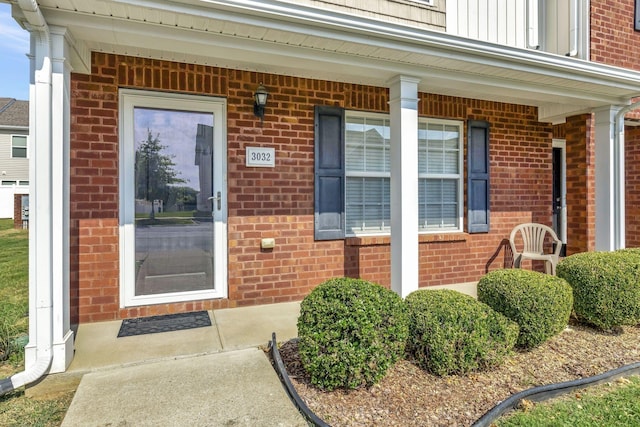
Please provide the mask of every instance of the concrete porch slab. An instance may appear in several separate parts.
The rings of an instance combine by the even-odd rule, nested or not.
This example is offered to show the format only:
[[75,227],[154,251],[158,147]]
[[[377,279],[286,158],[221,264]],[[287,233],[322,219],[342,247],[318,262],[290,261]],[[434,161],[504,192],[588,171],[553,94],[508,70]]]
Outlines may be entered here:
[[272,332],[276,332],[278,341],[283,341],[297,337],[297,320],[301,306],[299,302],[286,303],[216,310],[213,312],[220,336],[222,347],[226,350],[231,350],[266,345],[271,339]]
[[118,338],[117,335],[122,321],[113,321],[79,325],[75,342],[75,356],[67,372],[82,371],[88,371],[108,367],[124,366],[133,364],[176,357],[212,353],[222,351],[222,347],[214,317],[209,311],[212,326],[185,330]]

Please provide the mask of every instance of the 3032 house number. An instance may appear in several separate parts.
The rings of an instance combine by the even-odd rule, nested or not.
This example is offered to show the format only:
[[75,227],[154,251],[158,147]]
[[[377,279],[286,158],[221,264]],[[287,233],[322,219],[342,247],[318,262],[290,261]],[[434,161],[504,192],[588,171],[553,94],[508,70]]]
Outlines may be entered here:
[[275,167],[275,148],[251,147],[246,147],[246,167]]

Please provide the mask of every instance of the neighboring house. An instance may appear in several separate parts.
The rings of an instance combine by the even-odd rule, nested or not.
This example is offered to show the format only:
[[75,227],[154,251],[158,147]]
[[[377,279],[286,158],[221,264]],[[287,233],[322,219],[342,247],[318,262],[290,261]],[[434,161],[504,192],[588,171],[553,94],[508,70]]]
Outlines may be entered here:
[[14,218],[14,201],[15,195],[28,194],[29,186],[29,161],[28,156],[29,114],[29,102],[17,100],[12,98],[0,98],[0,218]]
[[[73,356],[72,324],[196,310],[301,300],[315,285],[333,276],[362,277],[390,287],[403,296],[420,287],[475,283],[486,271],[512,266],[506,242],[513,227],[526,221],[555,225],[569,253],[639,245],[640,129],[634,102],[640,95],[640,34],[633,0],[464,0],[218,1],[26,0],[12,3],[14,18],[32,33],[31,135],[35,148],[32,197],[30,342],[27,348],[27,368],[43,365],[52,356],[51,372],[64,371]],[[254,106],[254,97],[263,97],[268,95],[265,107]]]

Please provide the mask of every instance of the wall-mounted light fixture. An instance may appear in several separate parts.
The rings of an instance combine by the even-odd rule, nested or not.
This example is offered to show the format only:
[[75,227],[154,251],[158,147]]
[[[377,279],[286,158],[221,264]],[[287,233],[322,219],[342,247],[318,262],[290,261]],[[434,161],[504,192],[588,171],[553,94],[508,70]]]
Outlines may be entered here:
[[254,115],[260,118],[262,124],[264,117],[264,112],[268,97],[268,93],[266,89],[261,82],[260,83],[254,94]]

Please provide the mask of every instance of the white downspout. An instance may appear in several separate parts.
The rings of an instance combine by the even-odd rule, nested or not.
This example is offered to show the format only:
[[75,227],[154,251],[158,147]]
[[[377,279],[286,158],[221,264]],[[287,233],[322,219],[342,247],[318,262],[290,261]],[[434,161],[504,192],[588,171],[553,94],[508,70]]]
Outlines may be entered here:
[[[36,381],[49,371],[53,358],[53,296],[51,268],[51,224],[47,227],[42,218],[50,218],[51,198],[50,181],[44,189],[41,181],[34,185],[34,180],[30,179],[31,184],[30,193],[35,195],[35,228],[30,231],[30,265],[36,265],[35,271],[45,271],[42,273],[30,274],[30,319],[35,319],[35,328],[30,323],[30,342],[35,339],[36,347],[36,360],[30,367],[8,378],[0,380],[0,396]],[[31,93],[31,103],[36,108],[30,108],[30,134],[34,134],[36,138],[31,138],[33,151],[50,150],[51,124],[51,94],[52,72],[50,38],[49,28],[35,0],[18,0],[17,3],[26,19],[32,38],[36,39],[37,46],[32,43],[31,54],[35,55],[36,67],[34,67],[34,87]],[[50,177],[51,163],[37,164],[38,159],[51,157],[34,154],[30,160],[30,174],[33,178],[37,170]],[[45,230],[41,230],[41,234],[49,233],[49,238],[45,238],[35,243],[35,237],[39,230],[38,223],[45,224]],[[50,195],[41,200],[37,196],[37,192],[44,191]],[[36,141],[45,141],[36,147]],[[41,62],[41,70],[36,69]],[[35,305],[35,315],[31,312]],[[31,294],[34,289],[36,294]]]
[[[629,112],[640,108],[640,100],[621,109],[615,114],[614,127],[614,148],[616,151],[616,156],[619,160],[619,165],[618,170],[614,177],[615,181],[616,195],[614,196],[618,199],[616,206],[625,206],[625,196],[624,191],[621,191],[623,183],[625,182],[624,155],[624,116]],[[625,224],[626,218],[622,217],[615,220],[614,247],[617,249],[624,249],[626,245],[625,238]]]
[[569,25],[569,51],[566,55],[570,57],[575,57],[578,55],[579,31],[579,18],[580,16],[578,4],[578,0],[570,0]]
[[539,19],[540,13],[540,9],[538,0],[527,0],[527,47],[531,49],[540,49],[539,33],[540,29]]

